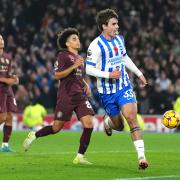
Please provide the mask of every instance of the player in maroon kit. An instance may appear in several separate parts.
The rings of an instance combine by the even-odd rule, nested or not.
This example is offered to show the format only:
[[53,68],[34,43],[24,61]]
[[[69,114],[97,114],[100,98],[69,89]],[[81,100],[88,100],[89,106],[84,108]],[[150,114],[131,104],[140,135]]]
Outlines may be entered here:
[[52,126],[47,126],[36,132],[30,132],[28,136],[25,140],[23,144],[25,151],[27,151],[34,140],[37,138],[45,136],[59,132],[63,127],[65,122],[69,121],[74,110],[78,118],[81,122],[83,126],[83,132],[80,139],[80,144],[78,153],[76,157],[73,161],[74,164],[92,164],[84,158],[84,154],[86,151],[90,141],[91,135],[93,128],[92,119],[94,112],[88,100],[88,94],[90,90],[87,84],[83,78],[84,68],[84,60],[79,54],[78,56],[78,51],[80,48],[79,32],[74,28],[67,28],[58,35],[57,43],[60,51],[57,56],[57,60],[56,60],[54,69],[55,71],[55,79],[59,80],[59,87],[57,95],[57,102],[55,112],[55,118],[54,122]]
[[12,112],[16,112],[17,108],[16,104],[16,100],[15,100],[11,85],[16,84],[19,82],[18,77],[14,75],[11,74],[11,59],[8,55],[4,53],[4,40],[1,34],[0,36],[0,124],[4,123],[3,132],[3,140],[0,152],[14,152],[14,150],[12,150],[8,143],[11,136],[12,130]]

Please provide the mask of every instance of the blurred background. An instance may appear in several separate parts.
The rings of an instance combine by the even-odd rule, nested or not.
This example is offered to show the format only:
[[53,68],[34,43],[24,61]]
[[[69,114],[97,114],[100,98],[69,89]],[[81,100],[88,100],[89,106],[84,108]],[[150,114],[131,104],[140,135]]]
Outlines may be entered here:
[[[126,47],[128,54],[134,62],[146,76],[149,84],[145,89],[140,89],[138,81],[134,74],[129,73],[131,79],[137,96],[139,113],[145,115],[163,114],[167,110],[172,109],[175,102],[180,95],[180,7],[180,0],[138,0],[134,1],[104,0],[70,0],[40,0],[0,0],[0,32],[4,37],[6,44],[5,50],[12,56],[15,70],[20,78],[20,85],[14,87],[15,96],[17,101],[19,112],[23,112],[24,108],[33,102],[37,101],[45,107],[48,113],[53,113],[56,102],[56,91],[59,83],[53,79],[53,66],[57,52],[56,39],[57,32],[67,27],[75,27],[80,31],[82,46],[80,54],[85,58],[87,49],[90,43],[99,33],[96,25],[95,18],[97,11],[107,8],[113,8],[119,13],[119,21],[120,33],[124,36]],[[97,95],[95,79],[86,77],[92,89],[92,93],[91,102],[96,113],[100,115],[104,113]]]

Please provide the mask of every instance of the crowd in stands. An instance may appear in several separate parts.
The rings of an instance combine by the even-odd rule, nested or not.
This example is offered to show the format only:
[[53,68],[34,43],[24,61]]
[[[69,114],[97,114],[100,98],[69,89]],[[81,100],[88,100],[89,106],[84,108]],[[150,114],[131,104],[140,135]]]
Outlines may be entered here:
[[[139,111],[142,114],[163,114],[165,111],[173,108],[173,104],[180,95],[180,35],[179,31],[180,21],[180,0],[135,0],[137,1],[99,0],[95,1],[91,0],[54,0],[50,1],[46,0],[1,0],[0,11],[0,33],[4,36],[6,44],[6,51],[12,56],[14,69],[20,78],[20,85],[14,87],[16,97],[20,113],[26,106],[34,101],[37,101],[50,111],[55,107],[58,82],[53,79],[53,66],[57,52],[56,39],[57,32],[67,27],[76,27],[80,32],[82,45],[81,54],[85,59],[87,48],[90,43],[99,33],[96,25],[95,18],[97,11],[107,8],[113,8],[119,13],[119,19],[120,33],[124,36],[126,47],[128,54],[134,62],[146,76],[149,84],[145,89],[140,88],[138,79],[129,71],[129,75],[131,79],[137,96]],[[95,79],[90,77],[86,77],[92,89],[92,94],[91,101],[96,112],[100,114],[103,113],[96,89]]]

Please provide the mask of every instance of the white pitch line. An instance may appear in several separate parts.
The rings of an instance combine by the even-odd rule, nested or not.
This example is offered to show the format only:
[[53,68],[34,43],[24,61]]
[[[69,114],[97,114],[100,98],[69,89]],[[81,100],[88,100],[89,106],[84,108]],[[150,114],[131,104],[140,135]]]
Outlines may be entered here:
[[[56,155],[71,154],[76,154],[75,150],[74,152],[66,152],[68,151],[64,152],[48,152],[50,153],[46,152],[41,152],[33,153],[32,151],[32,154],[30,149],[27,153],[27,154],[32,155],[51,155],[55,154]],[[113,153],[111,154],[116,153],[133,153],[134,155],[135,151],[122,151],[116,150],[118,151],[88,151],[87,154],[96,154],[100,153],[101,154],[109,154]],[[148,152],[159,152],[157,151],[145,151]]]
[[[56,155],[71,154],[76,154],[75,150],[74,152],[50,152],[52,153],[42,152],[32,153],[29,151],[25,153],[28,153],[26,154],[33,155],[51,155],[55,154]],[[108,153],[106,154],[115,153],[136,153],[132,151],[90,151],[86,153],[89,154],[94,154],[103,153],[101,154],[106,153],[104,154]]]
[[180,175],[170,175],[166,176],[153,176],[141,177],[127,178],[118,178],[113,180],[144,180],[153,179],[157,179],[172,178],[176,178],[180,177]]

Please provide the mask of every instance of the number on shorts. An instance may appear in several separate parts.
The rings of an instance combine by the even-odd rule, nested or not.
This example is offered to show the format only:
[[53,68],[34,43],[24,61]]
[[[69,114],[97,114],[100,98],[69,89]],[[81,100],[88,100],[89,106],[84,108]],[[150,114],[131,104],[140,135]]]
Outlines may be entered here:
[[91,109],[92,107],[89,101],[86,101],[85,103],[87,107],[87,108]]
[[124,98],[129,99],[133,98],[134,96],[134,92],[130,89],[131,90],[127,90],[124,94]]

